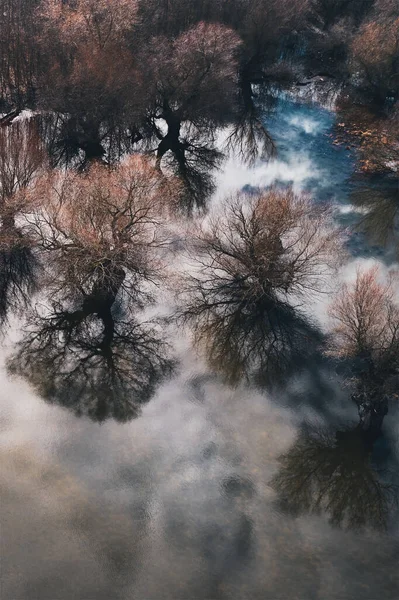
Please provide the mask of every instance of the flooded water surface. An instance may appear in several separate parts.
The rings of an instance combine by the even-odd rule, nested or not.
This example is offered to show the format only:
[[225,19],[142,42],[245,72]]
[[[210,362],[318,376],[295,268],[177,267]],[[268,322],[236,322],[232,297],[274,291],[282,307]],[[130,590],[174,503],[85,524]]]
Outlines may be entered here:
[[[116,386],[102,374],[101,360],[109,360],[83,329],[69,347],[67,359],[54,323],[44,331],[43,321],[27,324],[19,318],[11,318],[12,332],[3,339],[1,355],[1,530],[3,586],[0,598],[15,600],[208,600],[212,599],[329,600],[396,600],[399,596],[399,530],[395,502],[399,460],[399,420],[393,407],[384,422],[384,434],[366,451],[357,430],[358,414],[337,372],[325,361],[310,361],[272,386],[243,377],[229,386],[193,347],[189,331],[170,325],[148,330],[142,322],[126,324],[122,315],[112,331],[118,344],[118,364],[129,384],[122,377]],[[277,159],[247,167],[231,156],[217,175],[218,188],[213,203],[228,191],[291,183],[295,189],[309,191],[317,202],[333,205],[337,221],[348,225],[359,217],[351,199],[354,156],[350,150],[333,144],[334,115],[328,110],[283,100],[267,121],[278,148]],[[361,233],[348,236],[348,257],[340,272],[343,279],[353,279],[357,265],[385,259],[382,249],[372,248]],[[31,332],[37,336],[28,349],[15,346]],[[324,319],[327,297],[314,310],[317,318]],[[63,359],[72,366],[65,377]],[[31,377],[20,377],[21,370]]]

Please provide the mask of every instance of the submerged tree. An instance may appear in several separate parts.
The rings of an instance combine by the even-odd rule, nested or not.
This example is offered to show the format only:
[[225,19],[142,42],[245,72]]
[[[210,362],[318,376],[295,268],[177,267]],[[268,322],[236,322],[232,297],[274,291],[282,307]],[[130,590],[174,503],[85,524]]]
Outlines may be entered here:
[[330,428],[317,427],[307,427],[302,431],[293,445],[279,460],[280,467],[271,483],[283,508],[294,514],[308,513],[319,514],[325,512],[329,517],[331,524],[348,528],[372,527],[385,529],[389,516],[397,501],[397,487],[387,472],[379,472],[373,462],[372,451],[374,441],[361,426],[351,426],[334,431]]
[[329,273],[337,265],[339,240],[327,209],[313,204],[307,196],[295,194],[291,189],[281,190],[274,189],[250,196],[241,194],[225,203],[222,214],[212,218],[196,234],[193,244],[194,252],[192,273],[183,278],[181,295],[182,307],[178,316],[193,327],[195,340],[206,352],[212,365],[222,367],[231,361],[231,368],[237,376],[258,361],[263,370],[282,367],[285,361],[292,364],[302,351],[321,340],[319,335],[309,321],[304,306],[311,296],[325,290]]
[[378,269],[374,268],[367,271],[358,271],[355,283],[351,286],[344,284],[330,310],[333,321],[333,327],[331,341],[331,353],[349,364],[352,387],[352,398],[358,406],[361,419],[365,426],[376,434],[380,432],[383,420],[388,411],[388,400],[396,396],[395,389],[399,372],[399,306],[395,298],[393,282],[380,283]]
[[[62,2],[58,0],[42,0],[36,15],[40,22],[41,36],[40,41],[43,54],[47,59],[47,65],[42,71],[38,86],[39,105],[42,110],[49,111],[47,122],[52,117],[51,132],[56,134],[56,144],[52,144],[53,163],[61,160],[67,162],[74,158],[83,161],[83,165],[88,161],[106,158],[112,162],[130,149],[132,131],[143,112],[147,97],[138,66],[129,49],[128,35],[136,20],[136,2],[119,0],[105,1],[79,0],[75,2]],[[83,152],[84,158],[78,156]]]
[[[154,38],[147,49],[143,50],[143,60],[146,72],[146,84],[151,93],[151,102],[148,112],[147,122],[152,139],[157,141],[157,162],[160,168],[164,157],[167,161],[169,152],[170,158],[169,163],[185,184],[186,194],[185,201],[188,209],[197,206],[203,206],[207,197],[213,188],[209,174],[220,161],[220,153],[214,148],[213,139],[217,128],[227,120],[235,101],[238,70],[237,57],[240,41],[237,35],[231,29],[219,24],[207,24],[202,22],[182,33],[175,40],[162,37]],[[163,131],[162,123],[167,129]]]
[[[165,265],[160,252],[168,241],[164,228],[165,218],[178,200],[179,188],[173,181],[164,179],[147,158],[139,155],[132,155],[123,163],[111,170],[99,164],[93,166],[85,173],[81,174],[71,171],[52,171],[37,184],[33,194],[41,199],[41,207],[26,218],[31,235],[40,248],[51,286],[57,291],[69,292],[73,296],[77,290],[82,294],[91,294],[94,288],[100,293],[114,297],[119,293],[127,295],[136,303],[150,299],[149,290],[165,276]],[[57,272],[57,279],[52,275]]]
[[123,422],[137,416],[141,404],[149,400],[161,378],[172,372],[173,362],[168,358],[169,350],[159,324],[138,321],[136,311],[153,299],[154,289],[166,274],[161,252],[167,240],[162,231],[163,223],[178,190],[166,182],[145,157],[132,156],[112,171],[98,163],[82,174],[71,172],[52,172],[38,182],[32,194],[41,198],[41,204],[34,213],[26,216],[26,226],[40,251],[44,269],[43,285],[44,303],[29,313],[26,333],[9,365],[10,371],[27,378],[44,398],[99,421],[111,417]]

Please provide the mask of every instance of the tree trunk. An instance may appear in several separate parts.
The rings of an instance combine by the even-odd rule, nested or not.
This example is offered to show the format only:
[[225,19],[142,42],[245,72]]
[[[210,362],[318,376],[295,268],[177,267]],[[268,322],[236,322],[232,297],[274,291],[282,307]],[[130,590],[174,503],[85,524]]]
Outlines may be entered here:
[[164,102],[164,104],[162,116],[166,122],[168,127],[167,133],[160,143],[157,150],[157,167],[160,168],[160,163],[164,155],[169,150],[176,153],[179,151],[181,145],[180,140],[181,120],[170,108],[167,102]]

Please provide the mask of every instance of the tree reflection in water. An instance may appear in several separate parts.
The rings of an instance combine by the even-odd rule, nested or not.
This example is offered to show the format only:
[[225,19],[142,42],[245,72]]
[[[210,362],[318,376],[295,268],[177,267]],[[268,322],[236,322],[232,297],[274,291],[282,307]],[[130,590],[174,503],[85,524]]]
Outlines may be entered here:
[[270,90],[265,86],[260,87],[255,94],[250,81],[242,74],[240,80],[240,92],[238,96],[238,103],[230,127],[231,131],[227,140],[227,149],[237,153],[242,160],[252,165],[259,159],[267,159],[276,155],[276,146],[265,124],[266,119],[265,114],[273,108],[277,102],[277,97],[270,94]]
[[0,324],[4,325],[10,312],[17,312],[26,306],[32,294],[37,287],[37,279],[39,263],[34,250],[34,242],[25,227],[18,222],[22,213],[31,211],[33,205],[28,190],[29,186],[41,172],[46,163],[46,156],[43,143],[39,136],[35,122],[17,122],[10,126],[0,126]]
[[352,401],[358,405],[359,424],[334,431],[324,427],[305,428],[289,451],[280,458],[281,467],[271,483],[285,507],[296,513],[305,512],[317,513],[325,510],[333,524],[349,527],[369,526],[383,528],[387,525],[390,510],[397,499],[397,486],[388,472],[381,472],[375,463],[373,453],[377,439],[383,440],[382,433],[383,422],[389,406],[397,397],[399,311],[392,280],[381,283],[377,267],[366,271],[358,270],[355,283],[343,285],[336,296],[330,310],[333,326],[330,340],[331,346],[329,353],[336,357],[347,370],[345,384],[349,388]]
[[20,229],[11,224],[9,227],[2,226],[0,230],[0,324],[6,323],[9,312],[19,312],[20,309],[26,307],[32,294],[37,288],[37,278],[40,266],[37,258],[29,240]]
[[11,357],[8,366],[10,372],[25,377],[46,400],[68,408],[78,416],[88,416],[95,421],[102,422],[109,418],[125,422],[138,416],[142,404],[150,400],[161,380],[173,371],[173,362],[168,356],[169,349],[156,324],[140,323],[134,319],[124,320],[115,315],[111,309],[102,307],[95,298],[86,298],[79,310],[64,310],[61,305],[54,305],[51,315],[42,316],[36,311],[32,312],[28,320],[28,331],[18,346],[17,352]]
[[252,303],[231,305],[225,314],[215,313],[209,317],[206,329],[198,335],[198,341],[205,343],[209,363],[226,378],[229,383],[235,384],[243,377],[249,378],[253,376],[258,384],[265,385],[277,383],[293,371],[300,369],[314,356],[322,341],[322,335],[309,321],[287,304],[269,302],[266,298]]
[[285,190],[272,189],[252,196],[240,194],[225,203],[220,214],[211,217],[210,222],[204,224],[194,237],[193,269],[191,274],[184,276],[179,287],[181,308],[178,316],[192,327],[196,344],[204,350],[212,367],[221,370],[232,383],[252,372],[262,372],[263,379],[283,373],[312,355],[323,338],[302,308],[304,297],[309,304],[313,296],[327,289],[327,275],[336,267],[339,255],[337,230],[332,226],[329,212],[323,207],[315,207],[306,196],[296,194],[289,188]]
[[398,488],[393,481],[390,473],[379,471],[373,462],[372,451],[376,440],[375,435],[359,424],[334,431],[326,427],[306,427],[289,450],[280,457],[280,468],[272,481],[272,486],[278,495],[281,506],[293,514],[327,512],[331,524],[348,528],[370,526],[376,528],[385,528],[391,510],[397,501]]
[[360,209],[365,213],[360,220],[359,227],[365,234],[371,244],[380,246],[389,252],[393,252],[393,257],[395,261],[399,254],[399,193],[397,180],[381,180],[381,178],[375,177],[370,180],[366,186],[363,186],[352,193],[351,199],[354,205]]

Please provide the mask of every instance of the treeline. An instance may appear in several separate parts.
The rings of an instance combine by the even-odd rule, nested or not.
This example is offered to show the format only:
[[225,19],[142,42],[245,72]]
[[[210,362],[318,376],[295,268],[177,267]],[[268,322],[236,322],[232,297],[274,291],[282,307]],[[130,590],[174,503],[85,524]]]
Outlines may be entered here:
[[[371,119],[380,122],[397,113],[399,83],[398,54],[399,12],[395,0],[229,0],[202,1],[164,0],[159,2],[143,0],[2,0],[0,14],[0,105],[4,112],[29,108],[41,112],[41,126],[54,165],[102,159],[112,163],[125,153],[144,148],[156,152],[158,165],[173,169],[185,183],[187,206],[203,205],[204,199],[212,190],[211,170],[221,159],[213,142],[217,127],[232,125],[231,141],[248,160],[273,152],[273,144],[254,103],[254,84],[261,84],[261,94],[322,78],[341,90],[341,109],[356,104],[371,112]],[[352,118],[346,109],[348,124]]]
[[[240,84],[278,81],[301,73],[307,76],[326,74],[356,88],[358,93],[367,94],[367,101],[381,107],[388,101],[395,102],[398,98],[398,9],[395,0],[253,0],[228,0],[204,1],[165,0],[160,2],[137,0],[113,0],[109,2],[84,0],[1,0],[1,100],[4,106],[34,107],[48,100],[48,86],[52,87],[52,77],[56,72],[72,78],[80,59],[87,58],[81,68],[88,76],[87,85],[99,70],[105,53],[117,52],[111,57],[108,72],[130,67],[130,91],[142,86],[149,91],[147,98],[141,98],[145,106],[151,98],[151,89],[169,61],[159,45],[173,42],[190,30],[191,34],[186,40],[186,56],[191,55],[192,67],[198,67],[198,39],[201,29],[196,29],[199,24],[218,25],[214,30],[207,28],[201,40],[205,48],[214,36],[219,36],[219,56],[224,55],[226,62],[232,59],[230,52],[236,48],[234,68],[239,74]],[[159,71],[155,74],[151,68],[153,53],[158,53]],[[223,47],[223,35],[229,37],[230,45]],[[136,89],[136,97],[143,94],[143,89]],[[95,69],[96,58],[101,62]]]

